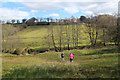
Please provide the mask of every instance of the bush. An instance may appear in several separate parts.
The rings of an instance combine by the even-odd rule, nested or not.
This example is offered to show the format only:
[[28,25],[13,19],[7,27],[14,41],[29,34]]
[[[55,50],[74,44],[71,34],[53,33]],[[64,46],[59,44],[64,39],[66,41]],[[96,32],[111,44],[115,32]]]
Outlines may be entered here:
[[15,50],[10,50],[10,54],[13,54]]
[[5,50],[3,48],[2,50],[3,54]]
[[4,53],[9,53],[11,51],[6,49],[5,48]]
[[21,49],[17,48],[13,53],[13,54],[20,55],[22,53]]
[[23,28],[27,28],[27,25],[26,24],[22,24],[21,27]]
[[28,53],[28,49],[26,48],[22,50],[22,54],[25,55],[29,54]]
[[2,52],[5,53],[9,53],[9,50],[6,49],[2,49]]
[[35,51],[32,49],[28,49],[27,53],[28,51],[28,54],[31,54]]

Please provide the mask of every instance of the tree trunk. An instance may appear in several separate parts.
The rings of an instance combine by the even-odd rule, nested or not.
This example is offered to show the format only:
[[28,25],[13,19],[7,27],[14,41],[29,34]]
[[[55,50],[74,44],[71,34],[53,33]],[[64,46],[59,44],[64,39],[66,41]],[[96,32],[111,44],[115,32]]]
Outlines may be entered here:
[[47,39],[48,43],[48,47],[50,48],[50,30],[49,32],[50,28],[49,27],[50,27],[49,25],[48,29],[48,41]]
[[96,45],[98,35],[98,31],[96,26],[96,35],[94,45]]
[[104,46],[106,46],[105,34],[105,28],[103,28],[103,34]]
[[96,35],[94,45],[96,45],[98,33],[96,30]]
[[58,51],[54,41],[53,29],[52,27],[52,39],[54,48],[56,52]]
[[78,33],[79,28],[78,27],[78,23],[77,25],[77,49],[78,47],[78,36],[79,38]]
[[62,41],[61,36],[62,38],[62,28],[60,24],[60,50],[61,52],[61,47]]
[[73,45],[73,49],[74,47],[74,42],[75,44],[74,39],[74,33],[75,35],[74,31],[74,27],[72,22],[72,33]]
[[70,36],[68,32],[69,30],[69,25],[68,27],[69,23],[66,27],[67,27],[66,32],[67,33],[66,36],[67,40],[68,50],[70,50],[69,43]]
[[91,27],[89,25],[89,30],[90,28],[89,32],[89,36],[91,45],[93,45],[92,37],[91,33],[92,35],[91,31]]
[[119,45],[120,42],[120,22],[119,24],[120,20],[118,18],[117,23],[117,29],[116,34],[117,32],[116,36],[116,40],[118,47],[120,44]]

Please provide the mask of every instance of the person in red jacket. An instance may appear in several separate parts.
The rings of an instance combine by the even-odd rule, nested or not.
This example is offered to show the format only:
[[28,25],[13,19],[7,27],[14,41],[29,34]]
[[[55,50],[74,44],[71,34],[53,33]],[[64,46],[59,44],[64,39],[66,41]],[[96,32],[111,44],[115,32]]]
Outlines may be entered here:
[[74,62],[73,61],[74,56],[71,52],[69,57],[70,61],[70,62]]

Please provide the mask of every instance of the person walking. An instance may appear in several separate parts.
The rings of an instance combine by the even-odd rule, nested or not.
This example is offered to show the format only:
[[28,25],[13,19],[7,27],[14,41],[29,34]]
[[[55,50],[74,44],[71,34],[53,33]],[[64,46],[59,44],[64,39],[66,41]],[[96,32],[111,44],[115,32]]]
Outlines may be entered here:
[[61,53],[61,57],[63,61],[64,59],[64,53]]
[[74,62],[73,61],[74,56],[71,52],[69,57],[70,61],[70,62]]

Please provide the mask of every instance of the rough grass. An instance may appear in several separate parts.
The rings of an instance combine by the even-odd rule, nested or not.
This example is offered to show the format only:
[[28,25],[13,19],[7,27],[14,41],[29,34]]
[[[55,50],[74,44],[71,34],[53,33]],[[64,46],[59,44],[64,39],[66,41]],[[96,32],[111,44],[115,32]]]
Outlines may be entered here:
[[[20,48],[25,48],[27,47],[36,49],[36,48],[42,51],[45,50],[49,49],[48,42],[49,40],[50,42],[50,49],[53,49],[53,46],[51,38],[48,39],[48,27],[53,27],[54,29],[54,34],[56,46],[59,47],[59,34],[58,36],[60,25],[54,25],[50,26],[48,25],[34,26],[30,26],[21,31],[18,32],[18,28],[16,27],[12,27],[15,26],[19,26],[22,24],[15,25],[17,24],[12,25],[8,24],[2,25],[3,28],[2,29],[3,37],[4,35],[5,39],[3,38],[2,42],[4,43],[2,44],[4,49],[9,49],[7,50],[11,49]],[[88,32],[88,28],[84,25],[80,24],[82,25],[77,26],[80,28],[78,28],[79,33],[79,37],[78,42],[79,42],[78,46],[85,46],[90,45],[89,35]],[[66,25],[61,25],[62,27],[62,34],[63,32],[62,39],[62,48],[63,48],[65,43],[67,43],[66,36]],[[71,35],[70,40],[70,45],[68,46],[73,47],[72,41],[73,43],[72,36],[72,25],[70,25],[68,30],[70,37]],[[100,28],[97,42],[98,43],[102,41],[102,32]],[[108,42],[108,44],[113,44],[113,42]],[[65,46],[67,49],[67,44]],[[74,28],[77,28],[75,25]]]
[[[18,32],[15,34],[11,36],[8,37],[12,40],[7,40],[11,43],[13,43],[8,45],[10,45],[15,48],[17,47],[17,43],[19,47],[20,46],[24,48],[24,47],[37,48],[39,47],[41,49],[45,48],[48,49],[48,40],[51,41],[50,48],[53,48],[53,46],[51,38],[49,40],[48,37],[48,29],[49,25],[44,25],[39,26],[30,26],[23,30]],[[79,34],[79,46],[82,45],[89,45],[89,40],[88,33],[86,33],[86,27],[82,25],[80,25],[79,28],[80,33]],[[59,29],[59,25],[56,25],[52,26],[54,29],[55,42],[57,47],[59,46],[59,40],[58,42],[59,38],[58,33],[59,32],[58,27]],[[62,30],[63,28],[62,33],[66,33],[65,32],[66,26],[67,25],[62,25]],[[4,34],[7,33],[8,33],[7,28],[3,28]],[[65,41],[66,43],[66,35],[64,34],[63,37],[62,41]],[[73,47],[72,43],[72,39],[71,37],[70,39],[70,47]],[[72,27],[71,25],[70,28],[70,33],[69,33],[72,38],[72,32],[71,33]],[[6,26],[10,26],[6,24],[7,25],[3,25],[3,27]],[[62,42],[62,47],[65,47],[63,46],[64,42]],[[13,26],[11,25],[10,25],[11,27]],[[67,43],[66,46],[67,48]],[[9,43],[5,43],[7,44]]]
[[[117,48],[115,47],[104,47],[106,48],[96,49],[90,49],[76,50],[64,51],[65,56],[64,60],[61,60],[60,55],[62,53],[58,52],[53,52],[55,51],[47,52],[35,55],[17,56],[9,55],[8,57],[7,53],[5,56],[3,53],[3,64],[2,62],[3,68],[3,75],[2,73],[3,78],[119,78],[119,71],[120,71],[118,67],[118,53],[116,52]],[[69,54],[72,53],[73,53],[75,58],[74,59],[73,63],[70,63],[69,60]]]
[[[61,52],[57,52],[51,51],[34,55],[13,55],[5,53],[1,56],[3,57],[2,62],[3,60],[2,66],[2,70],[3,72],[2,77],[5,78],[117,78],[119,77],[118,72],[120,71],[118,67],[118,49],[115,47],[106,47],[97,49],[92,48],[88,49],[86,48],[79,50],[75,49],[73,50],[69,50],[63,51],[65,55],[65,58],[63,62],[60,57]],[[39,50],[45,49],[48,48],[47,40],[45,37],[47,34],[48,26],[31,26],[19,32],[13,36],[8,36],[14,39],[10,42],[8,43],[16,44],[15,48],[19,47],[21,46],[16,43],[22,42],[19,44],[24,44],[26,48],[28,46],[29,46],[34,49]],[[83,46],[90,45],[89,42],[89,38],[87,33],[86,32],[86,28],[87,27],[81,26],[82,31],[80,32],[81,34],[80,39],[79,39],[81,43],[80,42],[79,46]],[[74,62],[72,63],[69,62],[69,54],[72,53],[73,53],[75,58],[74,57]],[[18,38],[15,37],[18,36]],[[72,45],[69,46],[72,47]]]

